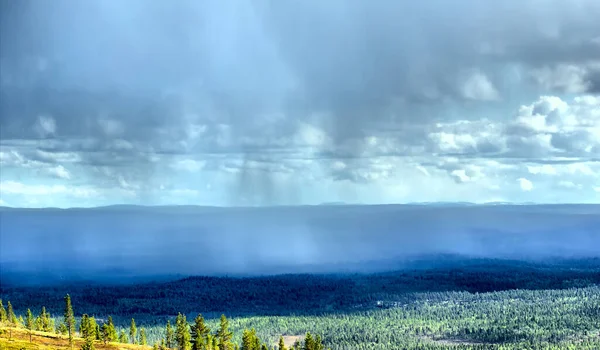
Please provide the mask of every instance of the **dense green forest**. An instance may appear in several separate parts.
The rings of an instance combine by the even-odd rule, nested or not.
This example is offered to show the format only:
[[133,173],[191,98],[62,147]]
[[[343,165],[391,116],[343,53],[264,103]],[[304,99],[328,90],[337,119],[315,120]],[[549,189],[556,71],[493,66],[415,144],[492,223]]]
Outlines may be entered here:
[[[322,343],[334,349],[600,349],[600,259],[543,262],[523,262],[480,259],[427,268],[417,268],[388,273],[355,275],[296,275],[244,278],[192,277],[176,281],[126,286],[95,286],[87,285],[19,288],[14,287],[2,289],[3,300],[11,300],[16,312],[26,316],[26,308],[40,310],[43,305],[54,315],[63,315],[64,303],[59,295],[67,290],[73,295],[73,306],[78,324],[82,324],[84,310],[100,324],[104,324],[110,314],[117,334],[130,335],[131,321],[133,317],[149,345],[160,342],[167,337],[167,321],[174,329],[183,316],[192,324],[200,312],[207,327],[215,331],[221,327],[221,313],[229,313],[228,324],[234,344],[242,344],[243,339],[253,328],[257,337],[269,347],[276,345],[281,336],[291,339],[302,339],[308,332],[320,335]],[[56,317],[53,322],[64,325],[64,317]]]

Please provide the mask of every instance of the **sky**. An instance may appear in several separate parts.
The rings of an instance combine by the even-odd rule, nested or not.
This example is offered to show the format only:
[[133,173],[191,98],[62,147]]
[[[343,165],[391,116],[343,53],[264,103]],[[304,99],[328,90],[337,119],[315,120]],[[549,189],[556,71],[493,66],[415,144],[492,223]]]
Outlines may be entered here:
[[412,1],[184,1],[135,0],[121,1],[18,1],[0,0],[0,205],[19,207],[83,207],[115,204],[248,206],[338,203],[478,202],[600,203],[600,20],[599,0]]

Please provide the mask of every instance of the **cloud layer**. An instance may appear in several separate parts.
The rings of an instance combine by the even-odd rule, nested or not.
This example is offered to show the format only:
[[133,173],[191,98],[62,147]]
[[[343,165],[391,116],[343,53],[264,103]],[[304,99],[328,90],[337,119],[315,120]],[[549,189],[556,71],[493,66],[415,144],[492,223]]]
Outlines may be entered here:
[[600,172],[600,6],[597,1],[515,0],[486,4],[476,0],[413,2],[380,1],[376,3],[240,1],[235,3],[182,1],[170,5],[159,1],[89,2],[77,4],[60,0],[49,5],[41,1],[14,2],[2,0],[0,43],[0,197],[7,206],[83,206],[116,203],[250,205],[279,204],[309,204],[337,201],[371,203],[434,201],[599,202]]

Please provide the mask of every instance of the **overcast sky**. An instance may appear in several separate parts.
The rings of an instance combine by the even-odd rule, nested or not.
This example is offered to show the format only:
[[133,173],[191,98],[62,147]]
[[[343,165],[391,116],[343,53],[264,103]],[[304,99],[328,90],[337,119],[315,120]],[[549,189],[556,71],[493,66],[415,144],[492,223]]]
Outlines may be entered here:
[[491,202],[600,202],[600,1],[588,0],[274,1],[164,1],[158,0],[20,1],[0,0],[0,205],[73,207],[122,203],[147,204],[250,205],[315,204],[327,202],[386,203],[449,201]]

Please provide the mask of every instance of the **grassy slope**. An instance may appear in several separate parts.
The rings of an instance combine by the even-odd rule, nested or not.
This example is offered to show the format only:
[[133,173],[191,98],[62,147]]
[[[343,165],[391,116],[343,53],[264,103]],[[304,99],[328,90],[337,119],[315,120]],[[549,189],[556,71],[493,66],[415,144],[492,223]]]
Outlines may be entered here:
[[[0,350],[9,350],[52,349],[70,349],[67,337],[49,333],[34,331],[31,344],[29,341],[29,332],[21,328],[16,328],[0,327]],[[134,345],[130,344],[112,343],[105,344],[98,341],[94,343],[96,350],[147,350],[152,348],[149,346]],[[79,349],[84,342],[82,338],[75,338],[75,343],[73,349]],[[9,341],[9,331],[12,331],[12,339]]]

